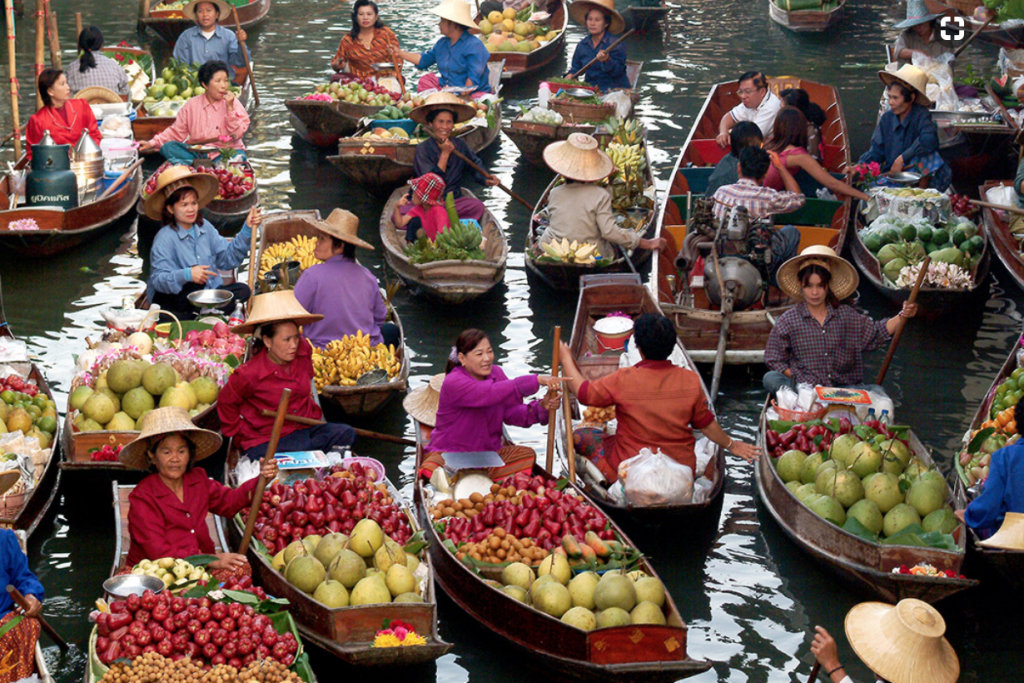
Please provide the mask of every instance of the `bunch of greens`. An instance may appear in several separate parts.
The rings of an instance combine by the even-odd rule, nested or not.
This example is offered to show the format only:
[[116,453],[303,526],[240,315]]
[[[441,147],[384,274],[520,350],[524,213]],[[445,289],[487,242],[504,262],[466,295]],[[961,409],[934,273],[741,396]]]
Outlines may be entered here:
[[997,22],[1000,22],[1011,19],[1024,19],[1024,0],[984,0],[985,7],[993,10],[997,10]]

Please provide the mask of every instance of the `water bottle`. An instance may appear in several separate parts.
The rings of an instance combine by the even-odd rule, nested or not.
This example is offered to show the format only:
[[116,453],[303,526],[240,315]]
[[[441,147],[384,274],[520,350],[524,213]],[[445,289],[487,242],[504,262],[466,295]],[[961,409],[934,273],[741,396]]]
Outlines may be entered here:
[[877,419],[875,413],[875,409],[873,408],[869,408],[865,422],[873,421]]
[[543,109],[549,109],[549,101],[551,94],[551,88],[547,81],[540,83],[539,90],[539,107]]
[[888,409],[883,409],[879,420],[882,425],[887,426],[891,423],[891,418],[889,417],[889,413]]
[[228,319],[228,325],[233,326],[242,324],[244,321],[244,313],[243,304],[239,301],[230,315]]

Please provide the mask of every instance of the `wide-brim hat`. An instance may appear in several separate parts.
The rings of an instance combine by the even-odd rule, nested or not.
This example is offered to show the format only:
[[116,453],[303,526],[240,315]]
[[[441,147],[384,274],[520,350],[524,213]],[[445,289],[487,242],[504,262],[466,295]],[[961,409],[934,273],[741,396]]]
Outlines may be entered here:
[[345,242],[365,249],[374,250],[372,245],[358,237],[358,217],[345,209],[335,208],[326,220],[317,220],[303,219],[320,231]]
[[153,410],[143,416],[140,435],[136,440],[124,446],[119,454],[119,461],[130,469],[147,470],[150,462],[147,454],[160,438],[172,434],[178,434],[190,441],[195,447],[195,463],[217,452],[222,442],[222,437],[215,432],[197,427],[192,421],[187,411],[179,407],[165,407]]
[[231,14],[231,6],[222,0],[192,0],[181,10],[184,16],[194,22],[198,23],[196,19],[196,9],[199,3],[206,2],[215,5],[219,12],[218,21],[228,18]]
[[428,96],[423,104],[411,110],[408,115],[410,119],[422,125],[427,125],[427,116],[431,111],[442,110],[452,111],[455,116],[455,123],[460,123],[472,119],[475,115],[475,109],[456,95],[448,92],[438,92]]
[[896,24],[894,28],[901,30],[910,28],[917,25],[929,22],[944,15],[938,14],[930,13],[925,4],[924,0],[908,0],[907,5],[907,12],[905,20]]
[[998,531],[987,540],[980,541],[978,545],[990,548],[1024,551],[1024,513],[1007,512]]
[[895,606],[879,602],[866,602],[854,606],[846,616],[845,629],[847,637],[856,655],[877,675],[892,683],[953,683],[958,679],[960,668],[957,656],[949,642],[943,637],[946,629],[944,619],[934,607],[918,599],[903,599]]
[[465,27],[473,29],[479,29],[478,25],[474,22],[472,12],[469,3],[462,0],[444,0],[441,4],[434,8],[427,10],[431,13]]
[[279,290],[255,296],[252,301],[252,306],[249,316],[245,322],[231,327],[231,331],[240,335],[251,333],[263,325],[275,322],[291,321],[300,326],[321,320],[324,316],[320,314],[313,314],[308,311],[299,303],[294,294],[293,290]]
[[441,387],[446,376],[443,372],[433,376],[427,384],[409,393],[403,400],[403,407],[407,413],[418,421],[431,427],[435,427]]
[[608,177],[615,171],[615,167],[609,156],[599,148],[596,138],[584,133],[573,133],[565,140],[550,144],[543,151],[543,159],[552,170],[566,178],[581,182],[596,182]]
[[887,87],[897,81],[916,92],[915,103],[928,107],[933,104],[926,94],[926,90],[928,83],[928,76],[920,69],[910,64],[906,64],[893,73],[883,70],[878,72],[880,78]]
[[831,274],[830,288],[837,299],[842,300],[852,295],[859,287],[859,276],[855,268],[847,261],[836,254],[834,250],[826,246],[817,245],[805,248],[799,255],[788,260],[779,268],[777,275],[778,287],[792,299],[803,300],[802,288],[798,275],[800,270],[808,265],[821,265]]
[[157,185],[150,197],[146,199],[144,206],[145,213],[151,220],[160,221],[167,198],[175,191],[184,187],[191,187],[197,192],[199,208],[205,207],[217,194],[219,187],[219,180],[212,174],[191,172],[187,166],[181,165],[175,165],[165,170],[158,176]]
[[101,86],[89,86],[77,92],[72,99],[79,99],[87,101],[90,105],[95,104],[102,104],[106,103],[121,104],[125,102],[118,94],[108,88]]
[[584,26],[586,25],[586,17],[590,10],[594,9],[598,9],[610,14],[611,19],[607,30],[613,34],[619,34],[625,29],[625,21],[615,8],[614,0],[574,0],[569,7],[569,13],[572,19],[578,23]]
[[16,470],[11,470],[0,473],[0,498],[21,479],[20,471]]

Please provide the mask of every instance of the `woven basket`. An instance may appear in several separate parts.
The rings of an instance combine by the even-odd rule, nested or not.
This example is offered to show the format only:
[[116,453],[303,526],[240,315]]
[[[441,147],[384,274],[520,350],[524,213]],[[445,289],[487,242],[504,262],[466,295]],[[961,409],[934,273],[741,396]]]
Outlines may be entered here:
[[945,4],[954,9],[968,16],[972,15],[977,7],[983,6],[983,0],[947,0]]
[[828,408],[826,407],[814,412],[805,412],[788,410],[781,408],[773,399],[772,404],[773,409],[778,413],[781,420],[795,422],[806,422],[824,417],[827,412]]
[[615,114],[615,105],[611,103],[594,104],[584,103],[569,99],[556,98],[550,101],[550,108],[562,115],[566,122],[593,121],[603,121]]

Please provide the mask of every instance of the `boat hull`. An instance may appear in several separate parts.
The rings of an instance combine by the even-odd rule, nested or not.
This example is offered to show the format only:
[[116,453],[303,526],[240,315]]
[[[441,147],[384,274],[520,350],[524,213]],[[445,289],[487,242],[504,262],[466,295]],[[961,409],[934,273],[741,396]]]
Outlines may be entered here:
[[773,0],[768,0],[769,16],[774,22],[787,29],[797,32],[824,32],[837,24],[845,17],[845,0],[835,9],[827,12],[823,11],[804,10],[798,11],[787,11],[777,6]]
[[[180,11],[151,11],[148,17],[139,16],[139,29],[148,29],[157,36],[168,44],[173,46],[182,33],[188,28],[196,24],[185,17]],[[263,22],[266,18],[271,6],[271,0],[255,0],[248,4],[237,8],[238,21],[242,29],[248,31]],[[235,27],[233,17],[220,17],[220,24],[233,31]],[[152,0],[151,7],[159,5],[162,0]]]

